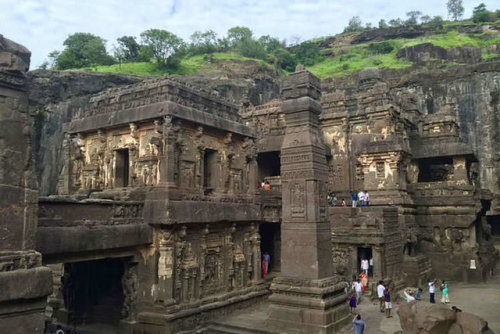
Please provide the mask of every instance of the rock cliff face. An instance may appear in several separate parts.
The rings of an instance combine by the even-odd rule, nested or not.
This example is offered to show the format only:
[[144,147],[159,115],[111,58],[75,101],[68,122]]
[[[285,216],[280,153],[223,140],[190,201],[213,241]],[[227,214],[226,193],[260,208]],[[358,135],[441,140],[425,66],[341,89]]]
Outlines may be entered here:
[[62,72],[37,70],[28,73],[28,85],[30,110],[35,119],[34,149],[36,153],[36,167],[39,184],[40,196],[55,194],[58,180],[64,161],[61,155],[63,139],[63,123],[70,121],[75,113],[88,106],[91,96],[107,88],[135,83],[144,79],[142,78],[111,74],[76,72]]

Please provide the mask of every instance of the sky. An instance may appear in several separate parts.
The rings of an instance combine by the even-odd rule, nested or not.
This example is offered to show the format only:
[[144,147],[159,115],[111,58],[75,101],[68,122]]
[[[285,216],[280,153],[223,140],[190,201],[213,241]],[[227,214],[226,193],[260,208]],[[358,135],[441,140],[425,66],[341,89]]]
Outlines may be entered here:
[[[124,35],[139,36],[141,32],[151,28],[165,29],[189,41],[189,36],[196,31],[214,30],[220,37],[224,36],[229,28],[236,26],[245,26],[250,28],[256,37],[267,35],[290,41],[298,38],[302,41],[317,37],[329,36],[341,32],[352,16],[359,16],[364,23],[369,22],[376,26],[380,19],[406,18],[406,12],[416,10],[430,16],[440,15],[446,17],[446,0],[320,0],[128,0],[0,0],[0,34],[25,46],[32,51],[31,69],[35,69],[46,59],[49,52],[63,49],[63,41],[71,34],[78,32],[87,32],[105,38],[109,52],[118,38]],[[483,1],[490,10],[500,8],[498,0],[464,0],[465,17],[471,17],[473,8]]]

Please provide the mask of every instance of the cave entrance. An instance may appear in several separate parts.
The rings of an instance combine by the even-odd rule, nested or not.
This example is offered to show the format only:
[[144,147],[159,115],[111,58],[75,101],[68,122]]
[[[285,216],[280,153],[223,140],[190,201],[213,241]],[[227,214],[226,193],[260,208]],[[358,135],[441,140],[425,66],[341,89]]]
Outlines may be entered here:
[[446,181],[450,179],[453,174],[453,161],[452,157],[435,157],[431,158],[418,159],[419,169],[418,182],[437,182]]
[[209,193],[214,191],[216,187],[217,175],[216,171],[219,166],[218,163],[218,155],[217,151],[209,149],[205,149],[204,153],[203,166],[204,171],[203,172],[204,177],[203,181],[203,185],[205,190],[205,194],[209,194]]
[[258,153],[257,159],[259,180],[263,180],[269,177],[276,177],[280,176],[281,168],[280,155],[280,151],[274,151],[270,152],[266,152]]
[[373,258],[372,249],[371,247],[359,246],[358,249],[357,264],[357,268],[356,272],[363,272],[362,265],[363,265],[362,261],[368,261],[368,276],[371,277],[373,276]]
[[261,248],[261,253],[263,257],[266,252],[270,255],[270,261],[268,267],[268,273],[273,273],[280,272],[281,268],[281,232],[279,223],[263,223],[259,225],[259,229],[261,240],[260,246]]
[[62,288],[65,306],[68,312],[68,323],[81,329],[89,330],[92,332],[113,333],[113,328],[118,329],[118,323],[121,318],[124,296],[121,282],[124,271],[124,263],[122,259],[105,259],[99,260],[70,263],[65,264]]
[[115,151],[115,187],[127,187],[129,178],[129,149],[120,149]]
[[496,242],[500,244],[500,215],[489,215],[491,216],[486,216],[487,222],[490,225],[491,229],[491,235],[498,241]]

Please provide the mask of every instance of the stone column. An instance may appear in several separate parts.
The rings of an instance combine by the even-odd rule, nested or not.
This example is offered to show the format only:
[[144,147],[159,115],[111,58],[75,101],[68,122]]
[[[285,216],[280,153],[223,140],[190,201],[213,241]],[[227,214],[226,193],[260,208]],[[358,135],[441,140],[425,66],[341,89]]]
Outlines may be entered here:
[[44,333],[44,312],[48,295],[52,292],[52,277],[50,269],[41,266],[41,254],[34,250],[37,222],[38,192],[31,148],[30,129],[28,111],[28,98],[25,89],[25,72],[29,69],[30,53],[26,48],[7,39],[0,35],[0,230],[0,333]]
[[299,330],[305,333],[334,333],[350,320],[346,299],[340,278],[333,275],[331,231],[327,213],[326,193],[327,171],[325,148],[318,126],[321,109],[320,99],[320,80],[307,71],[301,70],[291,74],[286,78],[282,89],[284,100],[282,107],[287,127],[281,151],[282,209],[282,230],[281,275],[274,280],[271,286],[273,293],[269,299],[271,303],[269,321],[285,331]]

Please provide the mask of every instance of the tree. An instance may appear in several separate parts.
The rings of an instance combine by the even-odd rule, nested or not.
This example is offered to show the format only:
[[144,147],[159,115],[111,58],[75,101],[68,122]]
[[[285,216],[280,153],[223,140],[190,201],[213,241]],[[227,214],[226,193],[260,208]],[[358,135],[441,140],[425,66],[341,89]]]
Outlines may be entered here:
[[212,30],[208,30],[204,32],[198,31],[194,32],[190,37],[191,42],[190,47],[190,52],[193,54],[199,54],[212,53],[217,50],[217,34]]
[[251,38],[247,38],[237,41],[235,48],[238,54],[245,57],[255,58],[259,59],[266,60],[267,53],[263,44]]
[[38,69],[47,70],[49,66],[49,62],[46,60],[44,60],[38,67]]
[[456,21],[463,16],[464,12],[463,1],[461,0],[447,0],[448,17],[453,18],[454,21]]
[[53,50],[48,54],[49,62],[49,67],[51,68],[55,68],[56,66],[57,58],[59,57],[60,53],[61,52],[57,50]]
[[347,27],[345,27],[344,32],[345,33],[354,32],[359,31],[363,29],[362,24],[362,22],[359,16],[353,16],[349,21]]
[[123,36],[117,39],[118,45],[117,49],[118,48],[122,49],[118,51],[122,56],[124,62],[130,62],[139,60],[140,46],[137,42],[135,37],[131,36]]
[[320,61],[322,58],[320,54],[320,49],[317,43],[316,43],[310,41],[304,42],[292,48],[294,52],[297,62],[306,66],[310,66]]
[[249,28],[236,26],[237,27],[230,28],[227,33],[227,38],[231,47],[237,46],[236,45],[236,43],[242,40],[247,39],[252,39],[253,32],[252,34],[252,32]]
[[399,18],[395,19],[392,19],[388,22],[391,27],[398,27],[403,25],[403,21]]
[[146,48],[145,53],[150,52],[156,61],[158,68],[175,67],[178,63],[180,54],[175,55],[183,48],[184,44],[183,40],[174,34],[165,30],[157,29],[150,29],[140,34],[143,42]]
[[384,19],[381,19],[378,24],[378,27],[381,29],[387,28],[388,26],[388,25]]
[[407,25],[416,25],[418,22],[419,17],[423,14],[419,11],[410,11],[406,13],[406,14],[408,18],[405,22]]
[[422,24],[426,24],[430,22],[432,18],[428,15],[424,15],[420,17],[420,20]]
[[56,68],[62,70],[72,68],[79,68],[98,65],[109,65],[114,62],[112,57],[107,53],[104,40],[100,37],[87,33],[74,33],[76,34],[69,35],[63,44],[66,48],[56,57]]
[[473,22],[477,23],[482,22],[486,22],[490,21],[492,17],[491,12],[489,12],[486,8],[486,4],[482,3],[473,9]]
[[442,25],[444,21],[442,17],[440,16],[434,16],[428,23],[433,26],[438,26]]
[[276,50],[285,46],[276,38],[272,37],[268,35],[263,35],[265,36],[261,36],[258,40],[264,47],[266,51],[266,52],[271,53]]
[[275,58],[276,62],[276,66],[281,68],[289,72],[294,72],[296,67],[297,63],[297,62],[294,56],[288,51],[282,48],[281,48],[274,50],[273,55]]

